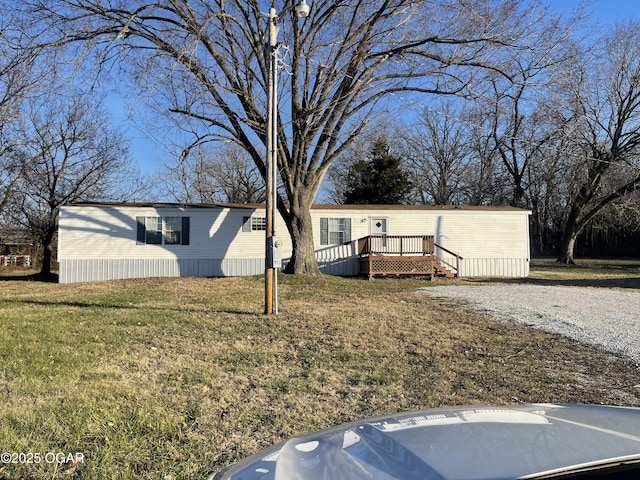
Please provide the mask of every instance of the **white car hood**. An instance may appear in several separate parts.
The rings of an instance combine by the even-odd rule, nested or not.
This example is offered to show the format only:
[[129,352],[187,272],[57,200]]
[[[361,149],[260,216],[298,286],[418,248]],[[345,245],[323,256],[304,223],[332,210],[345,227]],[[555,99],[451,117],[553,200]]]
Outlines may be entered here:
[[512,407],[458,407],[399,414],[357,422],[314,434],[294,438],[251,457],[213,476],[214,480],[375,479],[466,479],[495,479],[540,478],[599,465],[616,465],[640,462],[640,409],[598,406],[538,404]]

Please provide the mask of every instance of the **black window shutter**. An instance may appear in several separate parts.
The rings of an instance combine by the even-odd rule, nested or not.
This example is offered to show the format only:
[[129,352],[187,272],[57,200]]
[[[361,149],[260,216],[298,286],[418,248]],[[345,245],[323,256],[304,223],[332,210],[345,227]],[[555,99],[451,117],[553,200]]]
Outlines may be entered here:
[[344,243],[348,243],[351,242],[351,218],[345,218],[344,221]]
[[143,217],[136,217],[137,227],[137,244],[146,244],[146,234],[145,221],[145,217],[141,216]]
[[182,217],[182,245],[189,245],[190,239],[190,217]]
[[321,245],[328,245],[328,218],[320,218],[320,241]]

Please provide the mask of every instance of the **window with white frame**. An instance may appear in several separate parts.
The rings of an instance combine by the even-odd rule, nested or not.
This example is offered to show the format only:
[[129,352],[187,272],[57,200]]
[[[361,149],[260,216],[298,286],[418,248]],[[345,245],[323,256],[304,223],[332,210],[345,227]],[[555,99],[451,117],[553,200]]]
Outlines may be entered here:
[[351,240],[351,218],[320,218],[320,231],[321,245],[342,244],[349,243]]
[[168,245],[189,245],[190,237],[190,217],[159,217],[146,217],[136,217],[137,229],[137,245],[143,245],[150,244],[159,245],[163,244]]
[[266,217],[258,216],[253,216],[249,217],[243,217],[243,225],[242,230],[243,232],[260,231],[266,231]]
[[162,217],[145,217],[145,244],[162,244]]
[[182,222],[182,217],[165,217],[165,244],[181,244]]

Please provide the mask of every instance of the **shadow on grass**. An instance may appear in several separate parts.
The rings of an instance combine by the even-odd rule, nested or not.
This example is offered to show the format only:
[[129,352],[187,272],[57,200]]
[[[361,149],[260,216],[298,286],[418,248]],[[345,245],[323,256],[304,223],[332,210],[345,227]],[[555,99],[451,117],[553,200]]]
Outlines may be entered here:
[[192,313],[200,313],[204,314],[219,313],[235,315],[259,315],[253,311],[245,311],[226,309],[186,308],[163,306],[137,305],[133,304],[129,305],[110,303],[104,303],[98,302],[94,303],[88,302],[64,301],[48,301],[28,299],[6,299],[4,303],[9,303],[50,307],[63,306],[67,307],[88,308],[101,308],[131,310],[162,311],[170,311]]
[[58,283],[59,278],[58,274],[52,273],[50,274],[33,273],[27,274],[19,275],[21,274],[7,275],[0,275],[0,281],[29,281],[45,283]]

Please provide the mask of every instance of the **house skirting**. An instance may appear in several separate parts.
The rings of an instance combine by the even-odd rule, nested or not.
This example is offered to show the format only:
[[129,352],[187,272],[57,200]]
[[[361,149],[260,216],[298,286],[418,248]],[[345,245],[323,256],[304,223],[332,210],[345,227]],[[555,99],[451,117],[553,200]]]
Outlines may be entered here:
[[[59,265],[59,283],[69,283],[159,277],[217,277],[258,275],[264,273],[264,259],[260,258],[250,259],[62,259]],[[526,277],[529,273],[529,260],[521,258],[498,258],[494,259],[466,258],[460,264],[459,277]],[[359,263],[357,257],[326,261],[319,260],[320,270],[326,274],[345,276],[354,276],[359,274]]]
[[216,277],[256,275],[264,272],[264,259],[69,259],[60,261],[59,270],[59,283],[68,283],[127,279],[132,278],[170,277]]
[[[459,277],[494,277],[523,278],[529,276],[530,263],[528,258],[469,258],[465,257],[460,263],[460,270],[458,274]],[[448,258],[442,257],[449,262],[456,262],[454,257]]]

